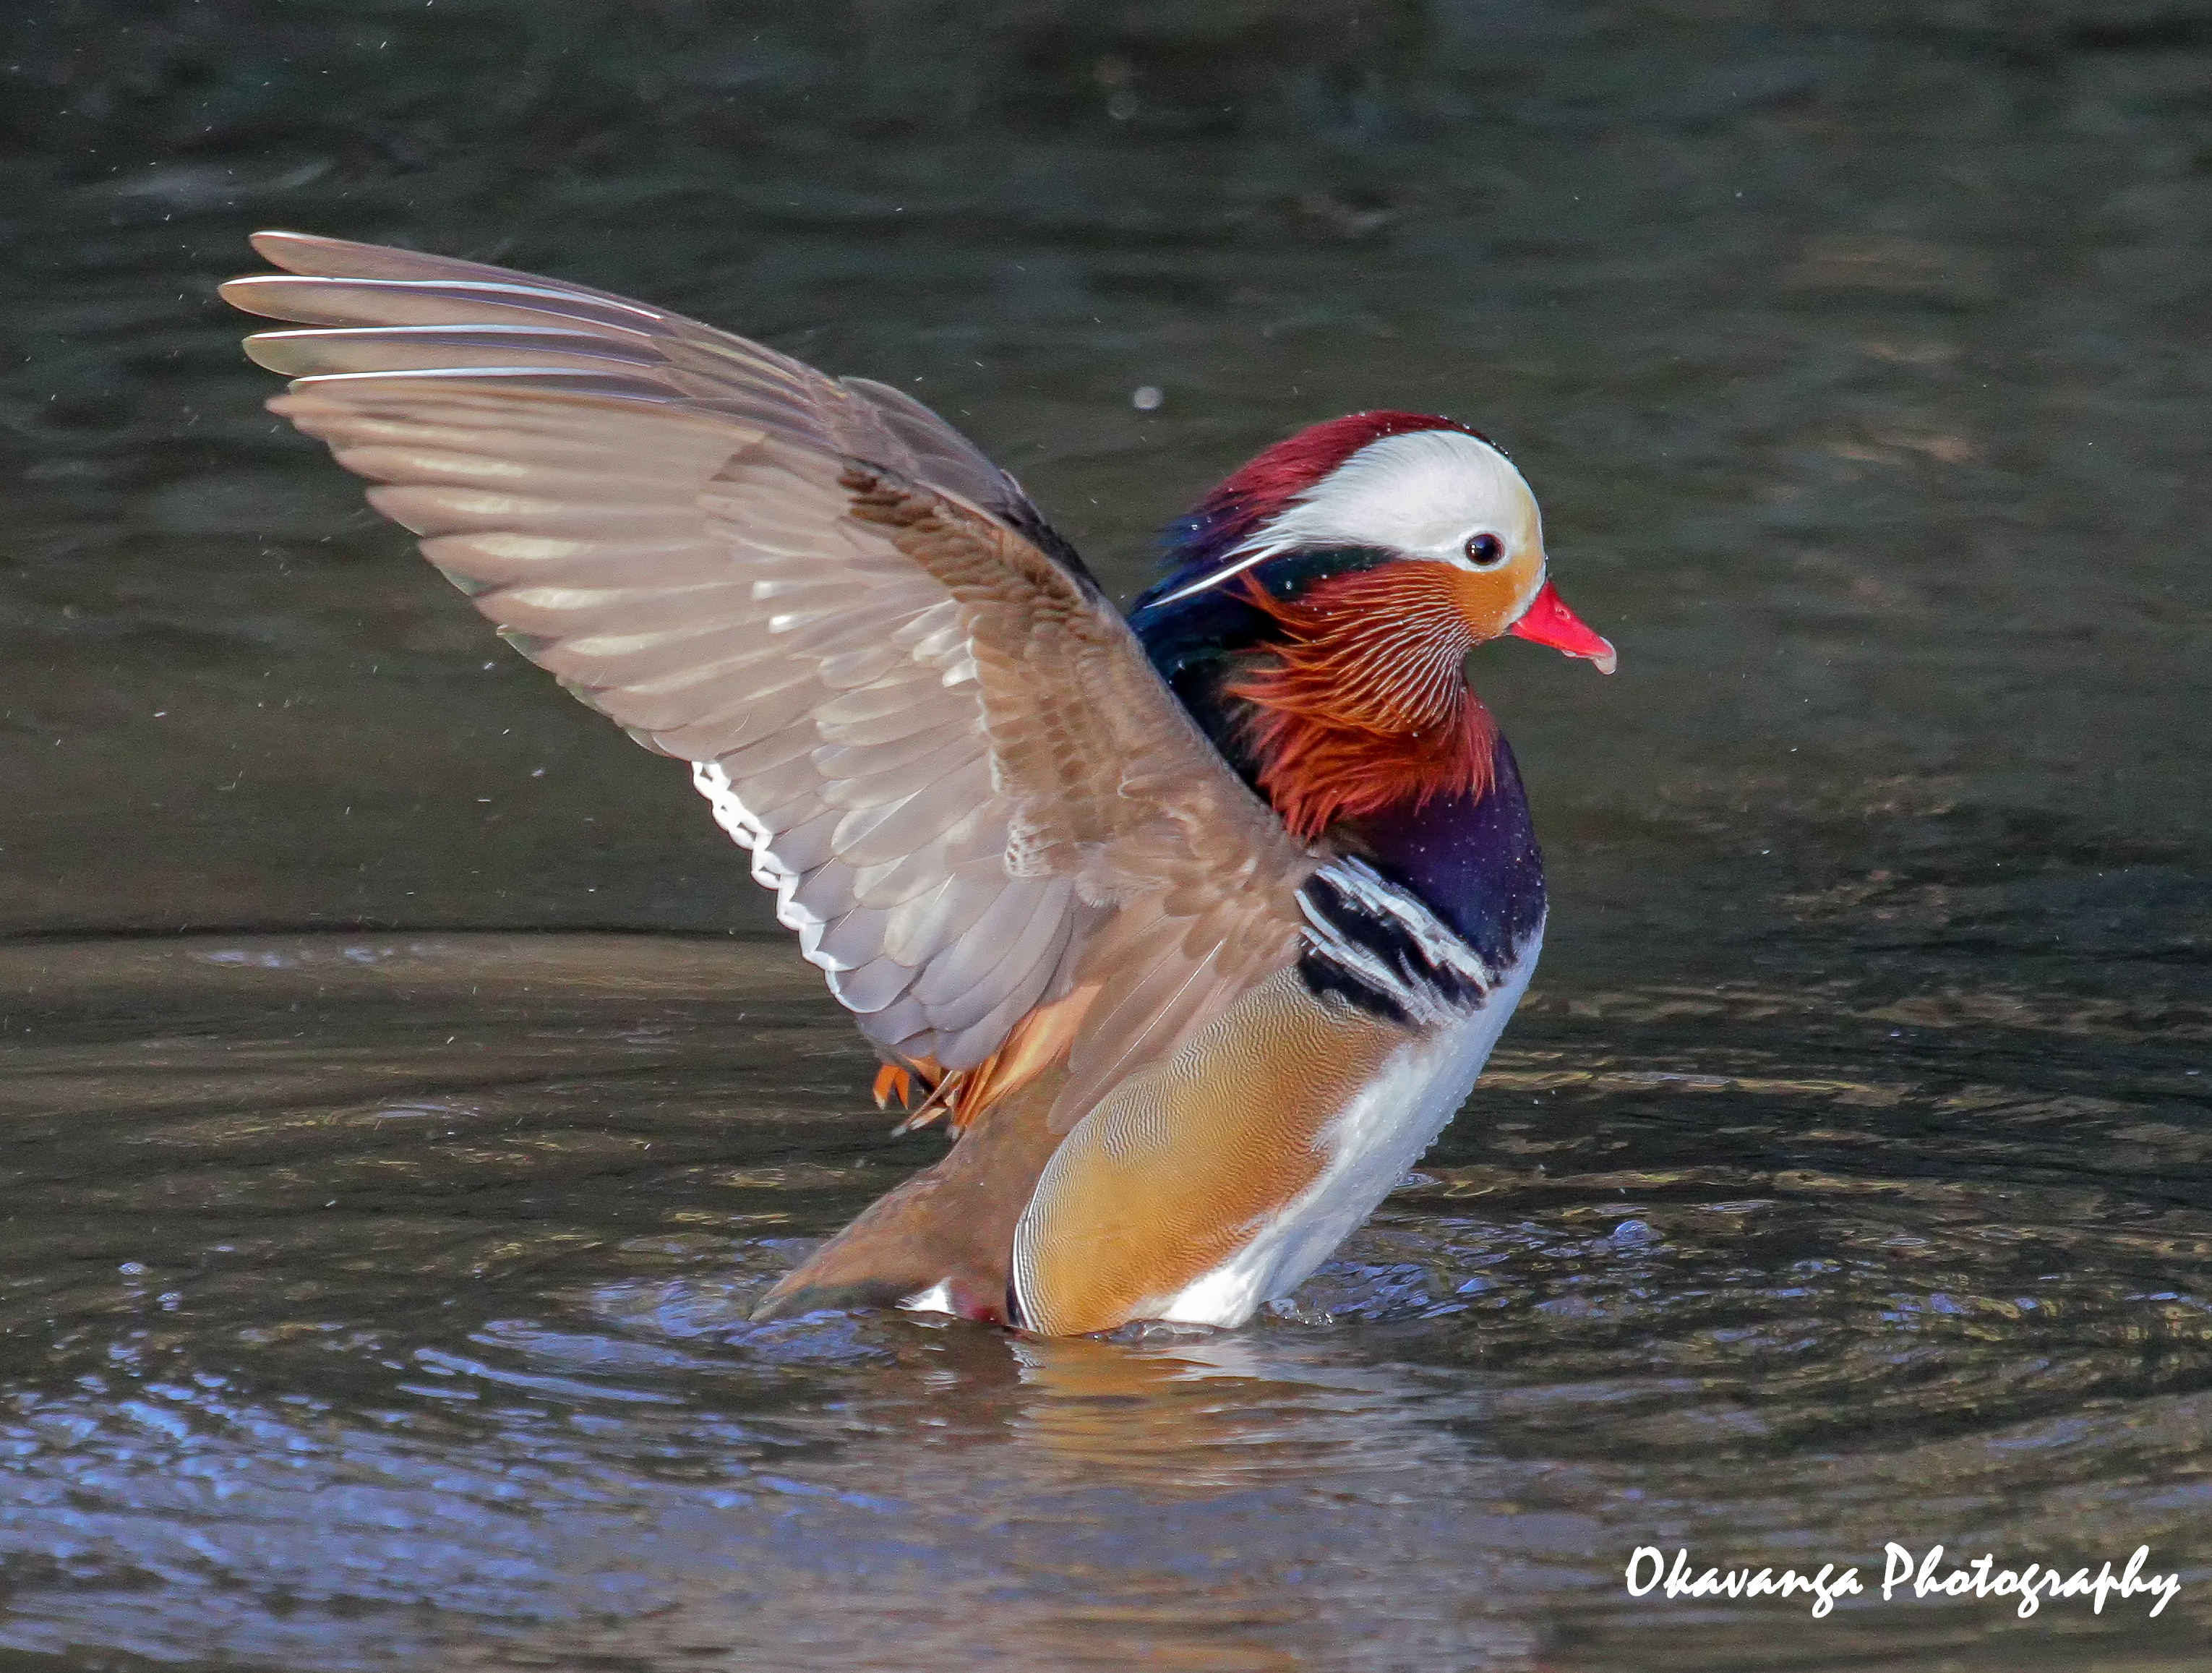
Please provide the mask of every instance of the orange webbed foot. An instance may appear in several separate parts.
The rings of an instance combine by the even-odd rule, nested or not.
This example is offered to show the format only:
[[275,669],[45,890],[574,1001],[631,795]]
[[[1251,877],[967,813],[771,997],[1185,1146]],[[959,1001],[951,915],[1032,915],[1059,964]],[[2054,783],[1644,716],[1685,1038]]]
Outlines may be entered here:
[[909,1068],[896,1064],[884,1064],[879,1069],[874,1080],[872,1093],[878,1109],[886,1109],[894,1097],[902,1109],[911,1108],[914,1077]]
[[[914,1111],[892,1130],[896,1137],[928,1126],[951,1113],[956,1129],[960,1124],[957,1096],[969,1076],[965,1072],[945,1075],[929,1060],[915,1064],[886,1063],[878,1072],[874,1081],[874,1096],[878,1109],[887,1108],[894,1097],[902,1109]],[[917,1089],[921,1095],[919,1108],[914,1106]]]

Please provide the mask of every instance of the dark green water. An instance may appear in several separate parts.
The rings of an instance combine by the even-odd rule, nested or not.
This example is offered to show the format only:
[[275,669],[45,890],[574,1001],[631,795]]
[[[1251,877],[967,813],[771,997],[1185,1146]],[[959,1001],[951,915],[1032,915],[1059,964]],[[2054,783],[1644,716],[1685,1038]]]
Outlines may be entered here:
[[[2195,1669],[2212,1618],[2212,1094],[2205,490],[2212,428],[2212,13],[2185,0],[1935,6],[1103,4],[743,6],[56,0],[0,20],[0,1669]],[[538,267],[673,305],[935,401],[1006,459],[1119,588],[1139,584],[1151,529],[1241,458],[1298,423],[1369,404],[1449,411],[1498,435],[1539,490],[1561,590],[1623,653],[1616,679],[1510,643],[1477,660],[1529,778],[1553,876],[1547,963],[1488,1078],[1436,1153],[1292,1305],[1239,1333],[1052,1343],[881,1316],[750,1326],[748,1304],[794,1256],[940,1142],[891,1139],[862,1094],[872,1065],[684,782],[507,653],[319,454],[277,429],[210,289],[274,223]],[[2149,1547],[2173,1604],[1879,1601],[1884,1542],[2075,1567]],[[1802,1602],[1632,1599],[1621,1571],[1642,1544],[1723,1565],[1859,1564],[1875,1591],[1814,1621]]]

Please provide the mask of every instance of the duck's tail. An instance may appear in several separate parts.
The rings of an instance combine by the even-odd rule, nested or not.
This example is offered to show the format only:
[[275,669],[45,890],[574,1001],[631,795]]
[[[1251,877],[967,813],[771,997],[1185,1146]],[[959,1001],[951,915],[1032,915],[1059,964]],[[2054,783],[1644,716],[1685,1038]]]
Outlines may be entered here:
[[926,1302],[927,1307],[981,1321],[1018,1325],[1008,1290],[1014,1228],[1060,1137],[1048,1129],[1046,1118],[1066,1075],[1056,1065],[987,1107],[967,1126],[946,1156],[889,1192],[773,1287],[750,1315],[757,1322],[787,1317],[815,1311]]

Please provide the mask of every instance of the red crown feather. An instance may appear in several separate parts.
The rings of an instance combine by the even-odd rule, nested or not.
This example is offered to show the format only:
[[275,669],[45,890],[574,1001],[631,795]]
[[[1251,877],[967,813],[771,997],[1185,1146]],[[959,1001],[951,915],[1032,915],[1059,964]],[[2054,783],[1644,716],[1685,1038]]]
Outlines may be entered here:
[[1193,513],[1193,520],[1204,522],[1209,548],[1222,552],[1240,544],[1257,526],[1282,512],[1297,495],[1310,490],[1372,442],[1401,435],[1439,429],[1465,434],[1495,447],[1471,426],[1444,417],[1380,409],[1352,414],[1316,423],[1266,449],[1217,485]]

